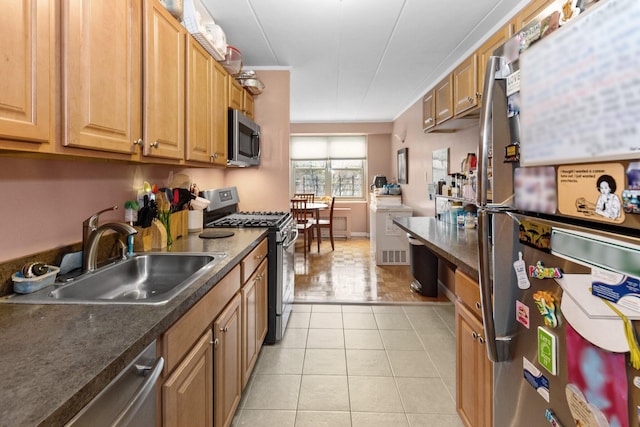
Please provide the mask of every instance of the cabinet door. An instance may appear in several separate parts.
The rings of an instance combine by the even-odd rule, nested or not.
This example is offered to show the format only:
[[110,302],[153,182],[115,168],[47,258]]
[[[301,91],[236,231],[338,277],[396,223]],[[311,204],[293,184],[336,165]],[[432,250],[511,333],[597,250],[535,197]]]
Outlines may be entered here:
[[227,71],[215,60],[212,68],[213,98],[213,111],[212,115],[213,119],[213,140],[212,153],[213,163],[216,165],[226,166],[228,155],[228,116]]
[[480,102],[484,87],[484,80],[486,72],[486,68],[489,58],[497,48],[501,46],[511,37],[513,24],[509,24],[504,26],[489,38],[477,51],[478,71],[478,75],[477,79],[478,85],[478,92],[480,96],[479,100]]
[[458,116],[478,106],[477,69],[477,56],[474,54],[465,59],[453,72],[454,102],[454,115]]
[[434,127],[436,123],[435,114],[435,101],[434,90],[431,90],[425,94],[423,98],[423,131],[425,132],[430,129]]
[[243,110],[243,93],[244,89],[238,81],[230,75],[228,75],[228,99],[229,103],[228,106],[230,109]]
[[163,426],[168,427],[195,426],[213,426],[213,354],[211,342],[212,338],[212,333],[209,329],[199,340],[193,349],[162,386],[162,396]]
[[257,273],[249,279],[242,289],[242,311],[243,317],[242,334],[243,340],[242,365],[242,388],[246,386],[252,370],[255,364],[259,350],[257,346],[257,333],[256,329],[257,323],[257,308],[258,300],[256,283],[257,279]]
[[63,71],[63,145],[129,154],[136,152],[136,145],[141,143],[142,132],[141,49],[141,0],[131,0],[115,2],[90,2],[79,0],[64,0],[63,5],[63,51],[62,55]]
[[0,68],[0,80],[2,87],[0,91],[0,138],[48,144],[53,136],[55,78],[57,74],[55,70],[55,26],[56,18],[54,1],[23,0],[3,2],[0,17],[0,50],[2,57]]
[[555,0],[533,0],[518,13],[515,18],[515,30],[516,32],[520,30],[538,16],[548,6],[552,4]]
[[236,409],[240,400],[242,389],[242,380],[241,375],[242,361],[241,298],[238,293],[230,302],[214,323],[214,341],[215,345],[214,354],[214,427],[227,427],[231,424]]
[[466,426],[492,426],[492,368],[487,356],[484,343],[484,331],[481,321],[477,318],[458,301],[456,301],[456,337],[457,341],[456,350],[456,405],[458,413]]
[[211,160],[213,120],[213,64],[214,60],[208,52],[192,37],[188,35],[187,64],[187,96],[186,100],[187,110],[186,118],[187,122],[186,159],[209,163]]
[[257,305],[256,326],[257,343],[258,351],[259,352],[267,333],[268,325],[268,259],[265,259],[261,267],[257,271],[260,280],[256,282]]
[[453,102],[453,93],[452,89],[453,78],[451,74],[439,82],[435,89],[435,100],[436,124],[439,124],[449,119],[453,116],[453,110],[452,106]]
[[267,331],[267,260],[265,259],[251,277],[247,281],[242,290],[243,335],[243,356],[242,383],[244,388],[246,385],[257,360],[260,351]]
[[253,95],[243,88],[243,110],[245,114],[246,115],[253,120],[254,118],[254,100]]
[[143,38],[144,58],[144,155],[172,159],[184,159],[185,119],[185,71],[186,29],[156,0],[144,1],[144,34]]

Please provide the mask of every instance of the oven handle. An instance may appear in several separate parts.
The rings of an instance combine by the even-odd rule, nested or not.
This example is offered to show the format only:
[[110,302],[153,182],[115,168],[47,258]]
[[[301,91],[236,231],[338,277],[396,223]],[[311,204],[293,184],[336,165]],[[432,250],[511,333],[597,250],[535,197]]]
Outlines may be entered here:
[[295,243],[297,239],[299,234],[297,228],[292,230],[292,232],[289,236],[293,235],[293,238],[289,237],[289,238],[283,241],[283,248],[286,252],[291,246],[295,245]]

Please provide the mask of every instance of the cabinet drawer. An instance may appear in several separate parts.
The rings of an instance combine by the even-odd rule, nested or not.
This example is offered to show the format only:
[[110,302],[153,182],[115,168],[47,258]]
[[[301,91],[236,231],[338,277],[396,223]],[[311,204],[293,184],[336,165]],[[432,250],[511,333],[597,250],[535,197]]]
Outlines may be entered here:
[[475,314],[478,318],[482,319],[482,310],[479,286],[477,282],[458,270],[455,271],[455,293],[457,298]]
[[240,289],[240,267],[238,265],[222,279],[199,301],[172,326],[163,334],[162,345],[162,352],[165,359],[165,374],[173,370],[203,333],[213,322],[226,305]]
[[244,284],[250,277],[255,271],[258,266],[267,256],[268,250],[267,239],[265,238],[259,243],[257,247],[252,250],[241,262],[242,274],[242,283]]

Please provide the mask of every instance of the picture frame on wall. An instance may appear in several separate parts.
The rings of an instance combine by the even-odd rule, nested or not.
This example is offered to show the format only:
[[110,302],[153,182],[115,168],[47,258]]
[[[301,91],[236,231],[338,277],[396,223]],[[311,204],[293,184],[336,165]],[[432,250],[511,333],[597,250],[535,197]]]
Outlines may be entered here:
[[397,151],[397,160],[398,182],[400,184],[408,184],[408,148],[403,148]]

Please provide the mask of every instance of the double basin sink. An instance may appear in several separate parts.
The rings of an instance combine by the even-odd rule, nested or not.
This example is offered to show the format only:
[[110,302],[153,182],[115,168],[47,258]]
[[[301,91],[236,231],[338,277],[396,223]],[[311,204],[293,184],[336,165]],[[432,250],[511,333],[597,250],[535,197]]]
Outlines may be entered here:
[[7,303],[48,304],[130,304],[159,305],[166,304],[181,292],[213,269],[220,261],[226,257],[225,253],[190,254],[172,253],[150,253],[135,256],[81,275],[69,283],[49,286],[31,294],[15,295],[0,300]]

